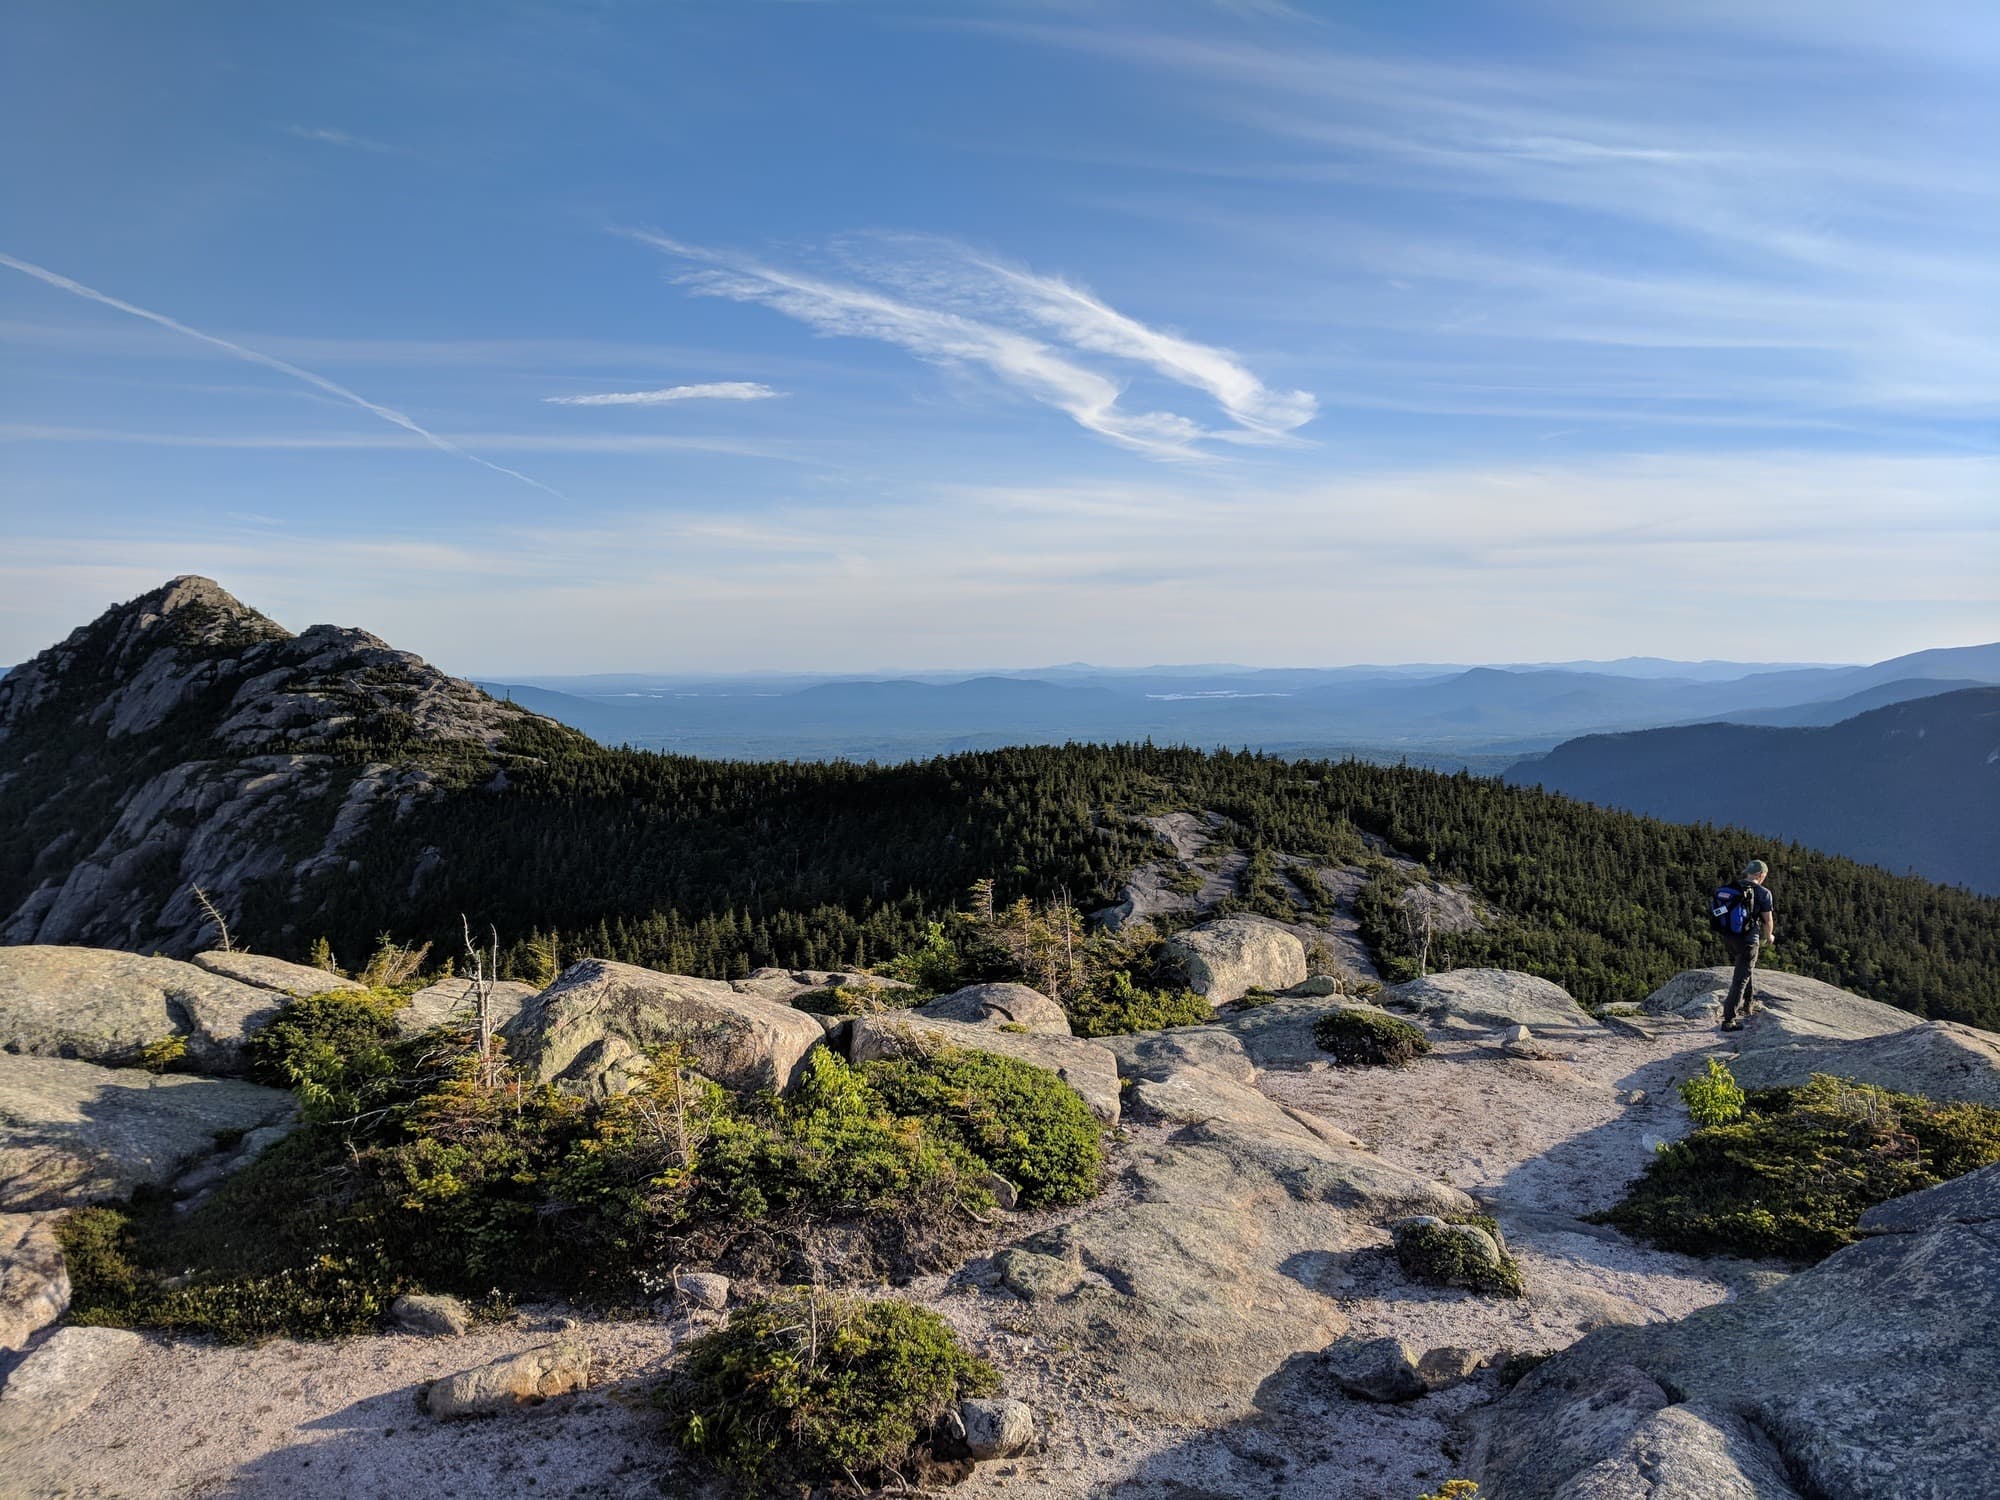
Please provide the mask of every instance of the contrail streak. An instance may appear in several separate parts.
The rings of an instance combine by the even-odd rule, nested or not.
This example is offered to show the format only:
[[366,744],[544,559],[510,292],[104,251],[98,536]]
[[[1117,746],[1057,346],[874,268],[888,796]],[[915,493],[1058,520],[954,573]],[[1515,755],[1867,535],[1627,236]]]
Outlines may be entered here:
[[525,474],[483,458],[430,431],[402,413],[369,400],[355,392],[317,374],[268,355],[196,329],[161,314],[133,305],[42,267],[0,252],[0,263],[61,290],[152,323],[224,351],[240,359],[274,370],[350,403],[395,426],[404,429],[436,449],[511,478],[565,501],[568,497],[548,485]]

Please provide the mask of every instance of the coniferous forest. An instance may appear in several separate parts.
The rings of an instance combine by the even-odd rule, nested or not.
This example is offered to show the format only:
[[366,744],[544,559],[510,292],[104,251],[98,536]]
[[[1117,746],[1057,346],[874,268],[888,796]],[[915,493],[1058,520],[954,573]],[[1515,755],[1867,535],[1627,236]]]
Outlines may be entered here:
[[[385,935],[457,948],[461,913],[497,929],[517,971],[533,974],[532,954],[599,955],[687,973],[735,976],[761,965],[832,968],[871,964],[922,942],[926,923],[955,907],[975,880],[993,878],[1000,899],[1068,897],[1087,910],[1113,900],[1122,873],[1163,851],[1142,817],[1179,808],[1218,811],[1236,844],[1338,864],[1363,860],[1365,832],[1471,889],[1501,915],[1481,931],[1452,936],[1450,963],[1518,968],[1552,978],[1592,1005],[1638,999],[1679,970],[1722,961],[1703,916],[1706,894],[1753,853],[1773,864],[1779,941],[1768,962],[1938,1018],[2000,1027],[2000,902],[1730,830],[1662,823],[1464,774],[1161,747],[1076,745],[969,753],[905,765],[725,762],[600,747],[548,721],[525,720],[507,743],[505,777],[422,804],[353,847],[349,873],[316,888],[309,917],[274,889],[253,895],[242,921],[254,946],[301,956],[321,936],[343,961],[359,956]],[[1393,960],[1400,937],[1392,924],[1374,921],[1368,935]],[[356,758],[380,756],[383,746],[355,746]]]

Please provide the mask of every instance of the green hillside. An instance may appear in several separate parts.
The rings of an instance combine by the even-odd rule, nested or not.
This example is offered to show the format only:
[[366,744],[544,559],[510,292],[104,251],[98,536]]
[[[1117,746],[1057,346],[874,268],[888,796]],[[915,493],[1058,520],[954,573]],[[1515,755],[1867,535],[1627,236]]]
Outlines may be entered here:
[[361,871],[315,887],[310,918],[271,888],[244,913],[253,943],[295,953],[323,934],[341,956],[363,952],[382,933],[450,942],[464,911],[519,943],[558,932],[563,948],[694,973],[736,975],[762,963],[807,968],[870,963],[919,942],[926,920],[957,903],[976,878],[995,877],[1001,897],[1069,894],[1085,908],[1112,899],[1121,873],[1158,851],[1140,815],[1181,808],[1223,812],[1242,846],[1350,862],[1364,853],[1358,830],[1381,836],[1444,876],[1465,882],[1507,916],[1495,929],[1453,938],[1451,962],[1521,968],[1552,978],[1592,1004],[1638,998],[1677,971],[1721,959],[1699,913],[1707,891],[1751,852],[1771,860],[1780,908],[1779,966],[1855,989],[1929,1016],[2000,1026],[2000,902],[1737,832],[1663,823],[1461,774],[1140,746],[1074,746],[988,751],[899,766],[718,762],[599,747],[549,723],[525,720],[507,740],[505,789],[463,790],[377,829],[352,851]]

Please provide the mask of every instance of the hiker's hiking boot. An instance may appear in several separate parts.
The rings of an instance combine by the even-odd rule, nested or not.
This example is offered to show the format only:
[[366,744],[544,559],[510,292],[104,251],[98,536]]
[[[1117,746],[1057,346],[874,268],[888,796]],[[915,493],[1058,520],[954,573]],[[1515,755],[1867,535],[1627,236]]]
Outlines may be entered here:
[[1733,1018],[1723,1021],[1719,1030],[1727,1032],[1740,1031],[1744,1029],[1743,1019]]

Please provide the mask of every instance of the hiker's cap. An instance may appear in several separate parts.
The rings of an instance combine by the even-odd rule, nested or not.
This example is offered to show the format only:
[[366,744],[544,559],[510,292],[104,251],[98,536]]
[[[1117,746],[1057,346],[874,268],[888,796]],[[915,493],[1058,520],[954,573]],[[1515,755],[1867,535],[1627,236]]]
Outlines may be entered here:
[[1768,867],[1762,860],[1752,859],[1743,868],[1743,878],[1750,879],[1768,874]]

